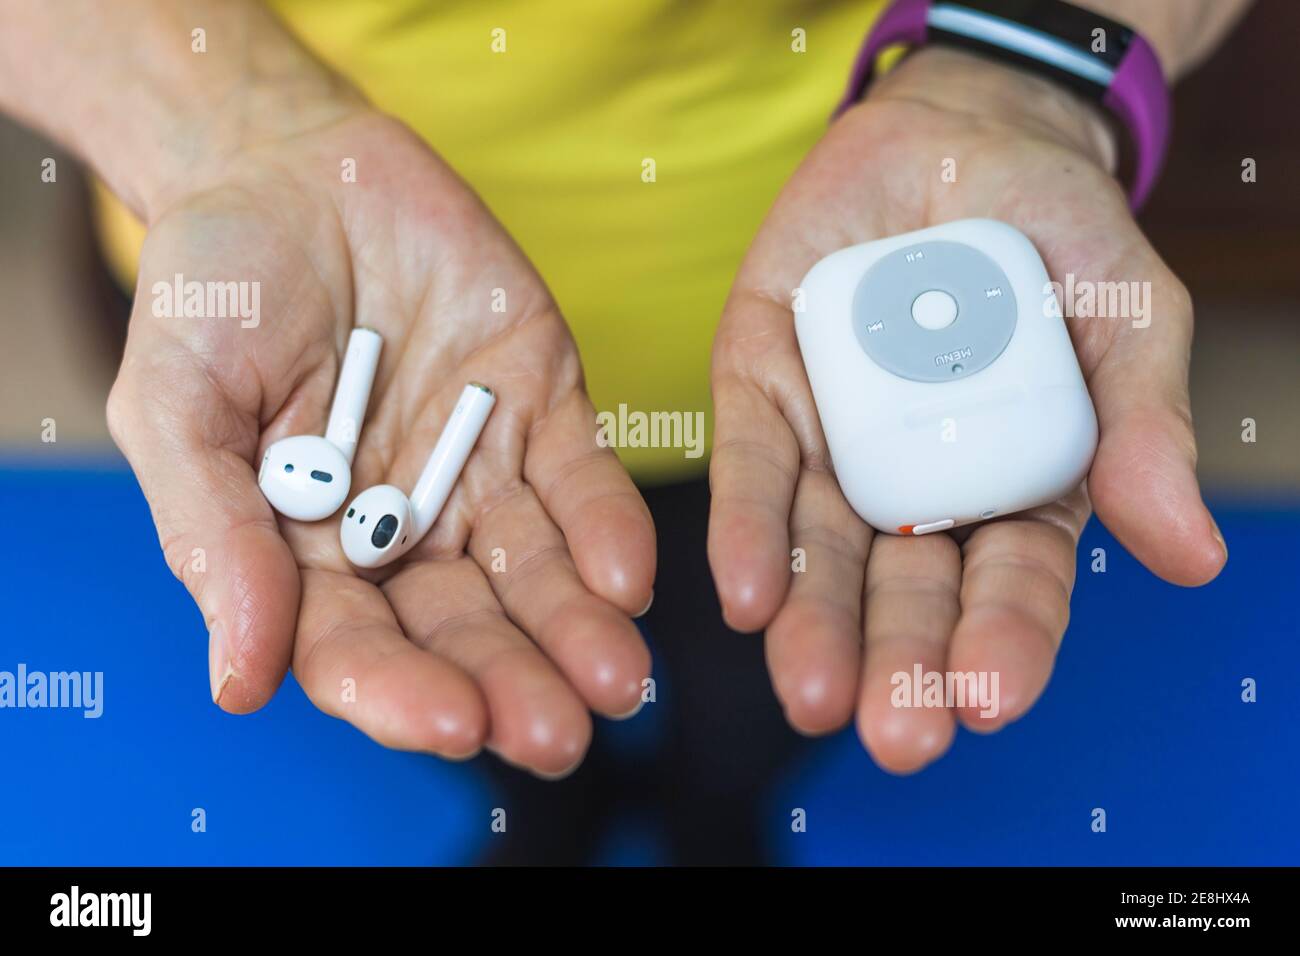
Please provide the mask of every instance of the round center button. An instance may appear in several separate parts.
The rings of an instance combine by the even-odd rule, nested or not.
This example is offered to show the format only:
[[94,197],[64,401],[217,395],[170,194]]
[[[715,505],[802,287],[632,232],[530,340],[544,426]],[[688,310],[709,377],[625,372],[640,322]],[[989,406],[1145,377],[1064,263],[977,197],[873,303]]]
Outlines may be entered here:
[[867,357],[886,372],[917,382],[952,382],[978,373],[998,358],[1013,337],[1019,315],[1015,292],[1007,275],[993,258],[969,245],[942,239],[900,247],[875,261],[865,270],[852,299],[851,318],[853,333]]
[[912,317],[917,324],[926,330],[935,331],[946,328],[954,322],[957,316],[958,308],[956,300],[949,294],[940,290],[932,290],[921,293],[913,302],[911,308]]

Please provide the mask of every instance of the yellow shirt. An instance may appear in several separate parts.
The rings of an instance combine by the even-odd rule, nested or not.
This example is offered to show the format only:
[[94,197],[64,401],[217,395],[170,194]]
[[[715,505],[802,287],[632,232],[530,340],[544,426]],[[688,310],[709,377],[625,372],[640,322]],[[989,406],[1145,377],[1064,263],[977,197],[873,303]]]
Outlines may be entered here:
[[[702,413],[711,422],[708,371],[712,335],[736,268],[777,192],[822,132],[881,0],[458,0],[273,0],[271,5],[302,42],[358,85],[372,101],[416,130],[475,188],[533,261],[558,301],[579,345],[590,393],[598,411]],[[683,448],[622,448],[618,452],[637,479],[654,482],[702,475],[707,457],[689,458]],[[132,276],[142,232],[121,207],[104,196],[101,221],[115,269]]]

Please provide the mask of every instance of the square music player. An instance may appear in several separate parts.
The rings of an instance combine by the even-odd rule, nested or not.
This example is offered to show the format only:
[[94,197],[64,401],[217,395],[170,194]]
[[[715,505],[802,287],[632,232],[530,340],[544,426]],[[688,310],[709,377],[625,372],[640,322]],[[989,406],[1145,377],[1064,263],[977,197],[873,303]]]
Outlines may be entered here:
[[989,219],[968,219],[843,249],[819,261],[801,282],[803,309],[795,314],[797,337],[840,487],[854,510],[873,527],[893,534],[924,534],[1016,512],[1058,499],[1078,486],[1086,475],[1097,445],[1097,419],[1068,333],[1055,302],[1045,266],[1031,242],[1014,227]]

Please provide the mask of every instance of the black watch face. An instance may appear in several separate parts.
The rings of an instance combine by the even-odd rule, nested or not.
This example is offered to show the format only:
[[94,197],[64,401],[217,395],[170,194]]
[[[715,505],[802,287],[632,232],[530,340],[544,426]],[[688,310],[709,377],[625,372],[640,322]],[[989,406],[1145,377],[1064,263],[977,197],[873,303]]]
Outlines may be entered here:
[[932,41],[964,47],[1053,74],[1065,83],[1093,96],[1104,95],[1114,71],[1127,54],[1134,31],[1108,18],[1059,0],[935,0],[927,17]]

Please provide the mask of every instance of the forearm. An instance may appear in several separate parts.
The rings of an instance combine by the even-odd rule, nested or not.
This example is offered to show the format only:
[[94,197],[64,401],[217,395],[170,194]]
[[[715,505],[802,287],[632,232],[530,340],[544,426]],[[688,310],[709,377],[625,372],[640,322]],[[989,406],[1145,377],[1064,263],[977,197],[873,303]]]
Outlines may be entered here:
[[[326,122],[358,96],[298,44],[275,18],[251,0],[4,0],[0,38],[0,109],[41,131],[89,163],[139,216],[148,220],[187,179],[220,162],[243,145]],[[205,52],[196,52],[194,30],[202,29]]]
[[1070,0],[1077,6],[1087,8],[1135,29],[1155,48],[1167,77],[1172,81],[1176,80],[1214,51],[1254,0]]

